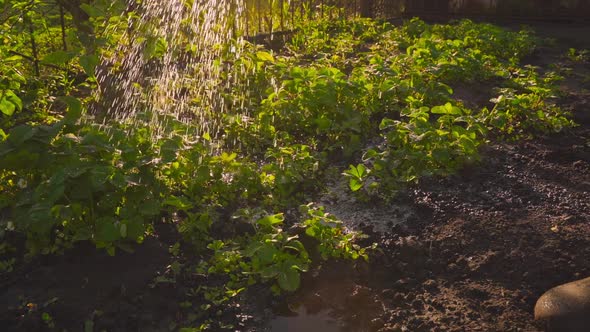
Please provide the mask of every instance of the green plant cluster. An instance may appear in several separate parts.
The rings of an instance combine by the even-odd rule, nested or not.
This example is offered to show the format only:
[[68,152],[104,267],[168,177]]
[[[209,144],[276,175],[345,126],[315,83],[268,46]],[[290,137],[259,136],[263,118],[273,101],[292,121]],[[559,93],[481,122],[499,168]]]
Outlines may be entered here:
[[28,247],[32,254],[58,252],[78,241],[90,240],[113,254],[114,245],[125,239],[140,242],[144,237],[150,221],[145,221],[160,213],[159,192],[160,184],[152,166],[157,147],[152,144],[145,128],[131,132],[112,126],[108,132],[95,125],[78,124],[83,105],[72,97],[63,99],[69,104],[69,111],[63,119],[51,125],[41,126],[20,125],[11,129],[4,141],[0,143],[0,177],[2,181],[1,208],[9,207],[13,215],[4,227],[26,234]]
[[[488,24],[479,24],[466,20],[444,25],[430,25],[415,18],[398,27],[369,20],[322,22],[311,23],[293,37],[286,56],[273,58],[264,63],[263,70],[273,77],[259,108],[254,109],[253,117],[259,120],[251,129],[251,136],[264,137],[266,141],[281,144],[305,143],[331,157],[338,156],[350,159],[362,153],[363,166],[358,165],[343,173],[351,180],[351,189],[356,191],[364,188],[372,193],[380,192],[386,196],[423,176],[448,174],[478,159],[478,148],[491,137],[516,138],[557,131],[572,124],[567,113],[555,105],[558,76],[551,72],[541,74],[535,67],[518,65],[522,59],[533,52],[539,42],[530,30],[513,32]],[[488,87],[493,107],[484,106],[480,109],[470,109],[454,96],[454,87],[465,86],[475,84]],[[381,143],[363,151],[368,141],[375,140],[375,132],[380,132]]]
[[[307,204],[300,207],[302,221],[296,224],[300,230],[297,235],[284,230],[284,214],[264,215],[251,221],[252,216],[247,213],[242,213],[241,218],[246,217],[246,222],[252,226],[253,231],[249,234],[226,241],[216,240],[209,244],[207,248],[213,251],[213,257],[208,261],[204,262],[197,268],[197,272],[229,279],[224,285],[226,291],[222,293],[209,290],[206,294],[219,303],[227,300],[236,295],[250,285],[260,282],[272,282],[272,291],[278,294],[282,291],[294,291],[299,288],[302,272],[306,272],[312,263],[310,251],[318,254],[324,261],[333,258],[355,260],[361,258],[368,260],[368,248],[361,247],[354,242],[363,235],[356,232],[347,232],[336,217],[324,212],[322,207]],[[311,240],[315,243],[315,247],[302,244]]]

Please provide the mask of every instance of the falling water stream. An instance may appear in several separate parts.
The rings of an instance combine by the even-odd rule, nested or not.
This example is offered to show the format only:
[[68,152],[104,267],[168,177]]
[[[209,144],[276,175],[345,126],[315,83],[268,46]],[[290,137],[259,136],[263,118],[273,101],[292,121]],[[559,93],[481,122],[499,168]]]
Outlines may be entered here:
[[229,53],[237,59],[240,55],[240,39],[236,38],[243,9],[240,1],[224,0],[143,0],[138,8],[135,0],[130,0],[129,5],[137,15],[129,19],[129,27],[116,48],[110,52],[112,56],[103,59],[102,68],[109,68],[100,73],[98,78],[100,89],[98,98],[110,119],[133,121],[139,114],[148,112],[152,118],[152,126],[157,130],[166,125],[161,121],[162,115],[172,116],[178,120],[195,123],[199,134],[216,135],[219,130],[218,116],[232,105],[227,105],[222,92],[230,88],[238,77],[231,77],[229,66],[225,65],[221,59]]

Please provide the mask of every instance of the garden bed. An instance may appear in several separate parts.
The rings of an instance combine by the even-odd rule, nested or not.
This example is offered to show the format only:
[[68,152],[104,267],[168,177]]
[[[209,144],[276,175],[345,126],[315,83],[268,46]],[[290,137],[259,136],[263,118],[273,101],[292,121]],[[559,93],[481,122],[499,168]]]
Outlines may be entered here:
[[[188,250],[180,255],[174,245],[182,239],[171,224],[156,224],[152,235],[130,253],[119,250],[114,257],[95,250],[93,244],[81,242],[61,256],[40,256],[26,263],[16,262],[14,271],[3,275],[0,285],[0,307],[8,308],[0,313],[0,325],[6,331],[84,330],[89,331],[166,331],[194,325],[189,331],[197,331],[214,320],[213,330],[264,331],[296,331],[295,325],[311,321],[318,331],[441,331],[540,330],[541,326],[533,321],[532,310],[536,300],[547,288],[590,275],[590,152],[590,99],[587,64],[569,62],[564,57],[570,45],[566,42],[542,48],[524,60],[547,70],[553,64],[572,66],[572,70],[559,87],[565,94],[559,101],[559,107],[572,110],[577,127],[518,141],[503,141],[497,136],[481,148],[481,162],[462,165],[457,172],[445,177],[423,177],[418,184],[401,187],[394,199],[378,200],[344,191],[342,179],[332,176],[346,170],[336,161],[322,179],[329,184],[323,193],[306,193],[305,197],[316,200],[348,226],[362,231],[370,237],[359,240],[362,245],[378,244],[369,261],[313,263],[308,273],[304,274],[298,291],[273,297],[267,284],[261,283],[214,306],[200,295],[192,296],[200,286],[215,286],[222,281],[214,273],[204,274],[194,267],[204,257]],[[488,105],[487,87],[464,84],[453,87],[462,104],[482,107]],[[241,229],[222,225],[212,227],[212,236],[227,237]],[[22,248],[22,238],[12,239],[17,248]],[[373,219],[379,219],[379,227],[373,227]],[[298,320],[291,316],[300,313]]]

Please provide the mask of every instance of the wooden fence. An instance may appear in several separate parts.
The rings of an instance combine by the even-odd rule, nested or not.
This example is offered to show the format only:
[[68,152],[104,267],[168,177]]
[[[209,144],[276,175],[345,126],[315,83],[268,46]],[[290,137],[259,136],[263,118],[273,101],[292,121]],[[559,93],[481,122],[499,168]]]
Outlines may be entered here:
[[590,0],[245,0],[245,34],[250,36],[293,29],[300,20],[313,20],[319,18],[347,18],[360,16],[364,17],[391,18],[406,16],[434,15],[439,16],[469,16],[478,15],[490,17],[533,18],[537,19],[550,20],[567,18],[585,21],[590,20]]

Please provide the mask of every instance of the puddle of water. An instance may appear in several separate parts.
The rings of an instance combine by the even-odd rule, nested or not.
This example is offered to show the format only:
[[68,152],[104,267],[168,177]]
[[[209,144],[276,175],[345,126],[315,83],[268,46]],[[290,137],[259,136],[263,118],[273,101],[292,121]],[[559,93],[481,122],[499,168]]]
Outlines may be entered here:
[[321,197],[320,202],[325,208],[326,212],[330,213],[337,217],[348,229],[358,229],[361,222],[373,226],[374,231],[385,233],[390,232],[392,225],[404,224],[416,216],[415,209],[411,206],[400,203],[393,205],[389,204],[382,204],[377,206],[373,206],[364,202],[358,201],[348,187],[348,183],[339,179],[329,184],[327,192]]
[[300,306],[292,316],[278,316],[270,322],[269,332],[344,332],[342,328],[334,318],[330,316],[328,311],[322,311],[312,314],[308,313],[304,306]]

